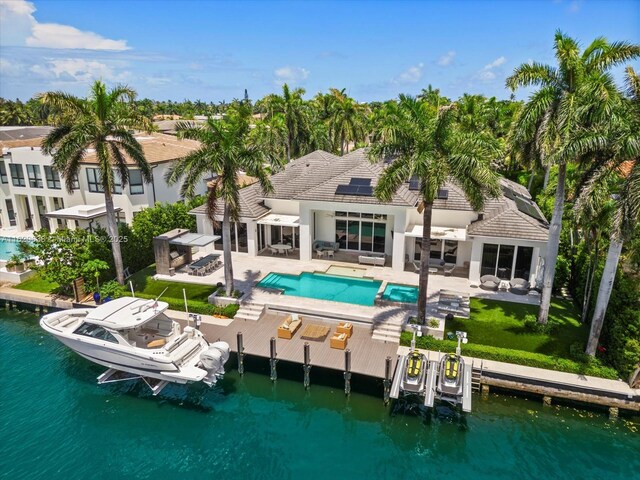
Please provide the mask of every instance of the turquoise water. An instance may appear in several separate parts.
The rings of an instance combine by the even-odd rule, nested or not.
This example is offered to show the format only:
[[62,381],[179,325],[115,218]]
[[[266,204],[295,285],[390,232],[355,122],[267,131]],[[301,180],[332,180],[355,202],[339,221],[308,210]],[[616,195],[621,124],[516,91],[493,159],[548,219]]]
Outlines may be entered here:
[[284,294],[289,295],[371,306],[373,305],[377,293],[382,282],[374,280],[314,273],[304,273],[297,275],[270,273],[258,283],[258,286],[283,290]]
[[383,300],[406,303],[410,303],[414,304],[417,303],[419,291],[417,287],[405,285],[389,283],[385,288],[382,297]]
[[0,237],[0,259],[5,260],[9,260],[13,254],[18,252],[18,248],[19,242],[15,240],[7,238]]
[[300,366],[289,370],[296,381],[283,379],[284,364],[278,364],[281,378],[273,385],[265,374],[249,373],[240,378],[233,369],[215,388],[172,386],[155,398],[140,386],[120,384],[97,386],[95,378],[104,370],[77,356],[38,328],[35,315],[0,312],[0,364],[4,370],[0,384],[0,478],[37,480],[226,478],[233,479],[437,479],[596,479],[638,478],[640,467],[640,419],[609,421],[604,415],[563,407],[542,407],[541,402],[491,395],[486,401],[474,396],[474,412],[461,421],[442,416],[419,416],[384,407],[376,384],[374,396],[354,394],[347,400],[340,388],[316,385],[320,371],[311,369],[312,389],[304,392]]

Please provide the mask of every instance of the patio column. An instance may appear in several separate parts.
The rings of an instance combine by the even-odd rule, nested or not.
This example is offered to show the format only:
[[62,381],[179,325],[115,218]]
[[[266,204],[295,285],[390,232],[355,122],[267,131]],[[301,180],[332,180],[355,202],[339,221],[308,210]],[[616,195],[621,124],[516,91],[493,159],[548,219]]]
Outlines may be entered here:
[[312,258],[312,254],[311,245],[312,247],[311,228],[312,216],[310,208],[304,205],[300,205],[299,231],[300,245],[299,244],[300,252],[300,260],[305,261],[310,261]]
[[405,261],[404,263],[405,253],[405,239],[406,217],[406,212],[394,214],[393,237],[392,270],[396,271],[404,272]]
[[483,244],[481,240],[477,239],[474,239],[472,245],[469,272],[469,280],[473,283],[479,283],[480,279],[480,270],[482,258],[482,248]]
[[246,223],[247,225],[247,239],[248,255],[254,257],[258,255],[258,231],[257,233],[258,226],[255,221],[247,219]]

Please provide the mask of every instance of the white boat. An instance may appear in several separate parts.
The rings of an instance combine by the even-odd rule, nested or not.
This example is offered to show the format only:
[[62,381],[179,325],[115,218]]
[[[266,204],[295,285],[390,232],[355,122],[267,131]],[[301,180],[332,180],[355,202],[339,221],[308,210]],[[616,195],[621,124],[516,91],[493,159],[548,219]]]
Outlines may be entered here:
[[424,394],[425,386],[425,380],[428,367],[428,363],[426,357],[421,353],[417,351],[413,351],[406,357],[405,364],[404,375],[401,387],[404,394],[416,394],[421,396]]
[[45,315],[40,320],[41,327],[84,358],[118,372],[175,383],[204,382],[211,386],[224,372],[224,365],[229,357],[229,345],[225,342],[208,343],[200,331],[188,326],[181,330],[180,325],[164,314],[169,305],[165,302],[128,297],[113,300],[95,308],[66,310]]

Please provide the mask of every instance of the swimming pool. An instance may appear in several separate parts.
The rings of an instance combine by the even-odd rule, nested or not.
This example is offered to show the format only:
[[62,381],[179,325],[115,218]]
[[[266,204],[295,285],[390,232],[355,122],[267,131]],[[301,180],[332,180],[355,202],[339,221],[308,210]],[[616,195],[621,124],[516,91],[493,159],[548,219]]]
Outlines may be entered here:
[[410,303],[414,304],[417,303],[419,289],[413,286],[390,283],[386,285],[386,286],[382,296],[382,300],[395,302]]
[[18,252],[19,241],[12,238],[0,237],[0,260],[9,260],[12,255]]
[[304,273],[297,275],[274,273],[270,273],[258,283],[258,287],[278,289],[282,290],[285,295],[304,297],[369,306],[373,306],[376,295],[382,283],[376,280],[323,274],[319,273]]

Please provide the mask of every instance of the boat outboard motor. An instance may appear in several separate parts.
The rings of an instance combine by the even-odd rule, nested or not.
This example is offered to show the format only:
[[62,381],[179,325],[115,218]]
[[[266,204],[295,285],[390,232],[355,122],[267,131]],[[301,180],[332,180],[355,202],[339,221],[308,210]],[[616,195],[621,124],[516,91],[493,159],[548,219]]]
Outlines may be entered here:
[[218,378],[224,374],[224,365],[229,358],[230,348],[226,342],[220,341],[211,344],[207,350],[201,353],[200,358],[202,365],[208,372],[203,381],[209,385],[215,384]]

